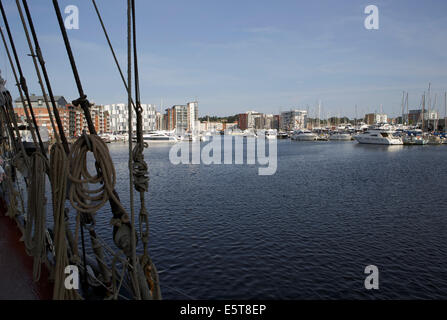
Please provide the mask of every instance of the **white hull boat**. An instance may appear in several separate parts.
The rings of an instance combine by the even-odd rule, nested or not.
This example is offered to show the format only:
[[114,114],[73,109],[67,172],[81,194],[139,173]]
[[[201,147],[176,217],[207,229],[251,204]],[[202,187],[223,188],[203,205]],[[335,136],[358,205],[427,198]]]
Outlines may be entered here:
[[351,134],[347,133],[334,133],[330,135],[329,140],[334,141],[348,141],[352,140],[352,138]]
[[271,130],[267,130],[265,133],[265,138],[268,139],[277,139],[277,131],[272,129]]
[[363,144],[368,144],[389,145],[402,145],[403,143],[402,138],[394,136],[394,132],[389,130],[371,129],[363,133],[354,136],[354,138],[358,143]]
[[163,132],[151,132],[147,134],[145,134],[144,133],[143,138],[145,141],[156,142],[177,142],[177,138],[175,136],[169,135]]
[[300,130],[293,133],[291,138],[292,140],[301,141],[313,141],[317,140],[317,135],[307,130]]

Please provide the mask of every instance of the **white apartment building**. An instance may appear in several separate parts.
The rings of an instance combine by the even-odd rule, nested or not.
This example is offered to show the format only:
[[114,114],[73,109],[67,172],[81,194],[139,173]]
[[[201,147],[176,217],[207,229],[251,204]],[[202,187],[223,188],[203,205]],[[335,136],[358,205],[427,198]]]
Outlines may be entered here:
[[[104,111],[107,111],[109,113],[110,125],[110,132],[128,132],[128,108],[127,104],[120,103],[118,104],[112,104],[104,106]],[[156,110],[155,105],[149,104],[140,104],[143,110],[142,114],[143,122],[143,132],[155,130],[156,116]],[[132,113],[132,123],[133,131],[137,130],[136,129],[136,115],[134,110]]]
[[289,111],[281,112],[280,121],[280,129],[285,130],[296,130],[306,128],[307,124],[307,111],[301,110],[293,110]]
[[375,117],[375,123],[387,123],[388,119],[388,118],[387,114],[376,114]]
[[187,118],[188,130],[192,132],[199,130],[201,128],[196,127],[196,124],[198,120],[198,102],[190,102],[186,104],[187,112]]
[[261,113],[254,111],[247,111],[246,114],[248,115],[247,118],[247,128],[255,128],[256,123],[256,119],[261,117],[262,115]]

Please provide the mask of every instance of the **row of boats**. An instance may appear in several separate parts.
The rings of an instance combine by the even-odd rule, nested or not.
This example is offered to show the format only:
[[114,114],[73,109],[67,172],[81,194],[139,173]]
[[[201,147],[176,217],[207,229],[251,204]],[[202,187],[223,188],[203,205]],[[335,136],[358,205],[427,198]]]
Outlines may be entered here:
[[430,145],[447,144],[447,138],[445,133],[424,133],[419,129],[413,129],[409,130],[375,127],[371,127],[359,132],[337,132],[321,133],[308,130],[299,130],[292,133],[290,137],[292,140],[303,141],[326,141],[330,140],[337,141],[345,141],[354,140],[362,144],[396,145]]
[[[327,128],[319,128],[312,130],[303,129],[291,131],[277,131],[276,129],[260,130],[235,130],[227,132],[202,132],[197,134],[187,133],[178,136],[174,131],[153,131],[145,133],[143,137],[145,141],[156,142],[202,141],[208,141],[211,136],[221,134],[258,138],[263,137],[266,139],[285,139],[289,138],[295,141],[347,141],[354,140],[362,144],[399,145],[406,145],[447,144],[447,138],[445,133],[424,133],[421,129],[415,128],[397,128],[387,125],[379,125],[375,126],[371,126],[360,129],[347,128],[343,130],[338,129],[334,130]],[[101,136],[105,142],[128,141],[128,135],[124,134],[105,134]]]
[[[187,132],[182,135],[178,135],[173,131],[151,131],[144,134],[142,138],[146,141],[157,142],[169,142],[192,141],[209,141],[210,137],[214,135],[218,135],[225,134],[222,132],[210,132],[208,131],[195,134]],[[113,142],[124,141],[128,141],[128,135],[122,134],[102,134],[101,137],[106,143]],[[266,139],[276,139],[278,134],[277,130],[266,130],[261,134],[264,134]],[[262,132],[246,131],[247,132],[236,133],[232,135],[240,135],[246,137],[258,137]]]

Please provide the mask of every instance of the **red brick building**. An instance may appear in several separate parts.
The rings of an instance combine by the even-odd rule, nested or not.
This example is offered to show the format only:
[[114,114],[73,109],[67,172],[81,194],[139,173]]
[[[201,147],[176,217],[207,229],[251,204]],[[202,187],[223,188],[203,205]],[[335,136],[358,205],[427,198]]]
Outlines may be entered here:
[[238,115],[238,125],[241,130],[246,130],[248,127],[248,115],[247,113],[243,113]]

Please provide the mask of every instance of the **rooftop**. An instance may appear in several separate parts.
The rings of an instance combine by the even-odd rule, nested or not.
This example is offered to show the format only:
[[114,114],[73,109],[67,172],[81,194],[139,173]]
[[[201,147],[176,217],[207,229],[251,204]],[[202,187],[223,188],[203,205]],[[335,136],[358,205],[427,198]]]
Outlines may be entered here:
[[[31,103],[40,101],[38,100],[44,101],[44,97],[42,95],[38,95],[32,94],[30,96]],[[54,96],[55,101],[57,101],[61,99],[61,98],[65,100],[66,99],[62,96]],[[14,102],[18,103],[22,103],[22,101],[20,97],[14,100],[16,101]]]

